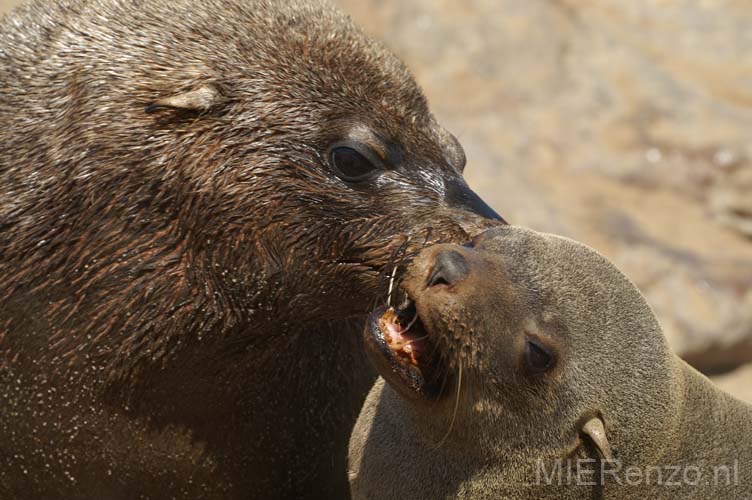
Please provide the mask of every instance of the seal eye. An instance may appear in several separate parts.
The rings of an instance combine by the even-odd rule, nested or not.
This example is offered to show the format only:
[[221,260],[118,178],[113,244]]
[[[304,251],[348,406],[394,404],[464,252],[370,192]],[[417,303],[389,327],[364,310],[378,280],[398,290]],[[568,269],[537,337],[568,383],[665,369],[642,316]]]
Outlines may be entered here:
[[555,359],[554,355],[549,348],[543,345],[540,341],[528,337],[525,341],[525,360],[526,366],[530,373],[535,374],[543,373],[551,369],[554,365]]
[[349,182],[357,182],[369,179],[373,177],[379,173],[380,169],[370,152],[365,152],[363,148],[348,144],[349,145],[337,145],[330,150],[330,162],[333,169],[338,176],[342,179]]

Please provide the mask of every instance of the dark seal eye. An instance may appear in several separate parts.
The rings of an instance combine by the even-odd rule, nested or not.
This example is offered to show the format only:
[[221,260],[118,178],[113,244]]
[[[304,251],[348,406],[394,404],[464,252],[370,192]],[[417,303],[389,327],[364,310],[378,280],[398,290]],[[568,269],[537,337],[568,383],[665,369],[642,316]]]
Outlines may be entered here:
[[551,369],[555,363],[555,357],[553,352],[539,341],[529,337],[525,341],[525,363],[528,370],[531,374],[541,374]]
[[346,144],[348,145],[337,145],[331,148],[330,153],[330,163],[335,173],[342,179],[349,182],[357,182],[373,178],[381,171],[381,166],[372,153],[365,147],[358,145]]

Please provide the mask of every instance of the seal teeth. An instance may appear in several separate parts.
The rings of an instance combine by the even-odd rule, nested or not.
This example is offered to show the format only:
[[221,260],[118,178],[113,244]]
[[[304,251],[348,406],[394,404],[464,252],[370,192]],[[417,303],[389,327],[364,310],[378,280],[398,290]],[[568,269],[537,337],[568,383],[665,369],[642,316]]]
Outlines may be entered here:
[[410,297],[406,294],[405,294],[402,302],[398,307],[398,309],[402,310],[410,307],[415,304],[414,303]]
[[406,330],[414,323],[417,317],[417,310],[414,301],[408,298],[406,300],[399,308],[396,312],[397,320],[402,327]]
[[437,383],[441,365],[440,352],[430,337],[417,313],[417,307],[413,301],[408,301],[404,308],[382,307],[373,312],[369,318],[364,332],[367,352],[382,376],[397,389],[411,396],[417,393],[427,397],[435,397],[440,391]]

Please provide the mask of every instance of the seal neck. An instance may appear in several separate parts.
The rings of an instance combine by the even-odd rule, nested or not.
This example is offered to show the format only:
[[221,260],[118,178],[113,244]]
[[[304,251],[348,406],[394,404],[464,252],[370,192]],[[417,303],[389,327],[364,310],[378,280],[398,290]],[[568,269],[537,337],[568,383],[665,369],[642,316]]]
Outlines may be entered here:
[[738,442],[740,436],[752,437],[752,406],[737,399],[717,388],[709,379],[685,362],[677,357],[676,362],[682,376],[681,407],[674,420],[676,424],[671,437],[676,444],[672,447],[675,460],[685,460],[690,459],[711,464],[719,464],[733,458],[737,450],[746,454],[746,463],[752,463],[752,452],[748,444]]

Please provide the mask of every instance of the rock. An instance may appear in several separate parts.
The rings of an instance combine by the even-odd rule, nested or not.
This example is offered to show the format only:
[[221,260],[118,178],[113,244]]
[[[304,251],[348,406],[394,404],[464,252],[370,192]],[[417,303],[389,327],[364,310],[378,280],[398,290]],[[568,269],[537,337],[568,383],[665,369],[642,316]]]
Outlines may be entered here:
[[710,201],[711,209],[717,220],[742,234],[752,238],[752,169],[739,169],[712,190]]
[[467,178],[474,188],[511,222],[576,238],[603,252],[637,283],[655,310],[675,350],[707,373],[723,372],[752,360],[752,140],[752,3],[727,0],[532,0],[524,3],[517,0],[337,0],[367,30],[386,41],[414,70],[437,114],[463,142],[468,156]]

